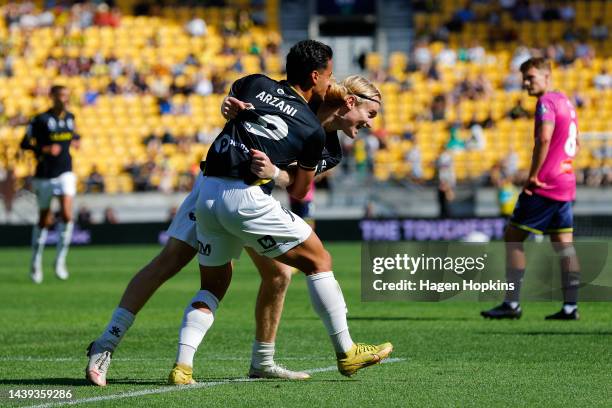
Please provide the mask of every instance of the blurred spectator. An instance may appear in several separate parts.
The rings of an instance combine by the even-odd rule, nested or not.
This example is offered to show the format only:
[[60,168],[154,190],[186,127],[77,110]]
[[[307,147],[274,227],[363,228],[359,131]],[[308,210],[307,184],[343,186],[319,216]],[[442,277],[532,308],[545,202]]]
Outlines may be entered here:
[[210,80],[207,75],[203,74],[197,74],[195,81],[195,90],[194,88],[195,93],[202,96],[206,96],[212,94],[213,90],[213,86]]
[[161,143],[164,144],[176,144],[178,143],[176,139],[171,132],[170,128],[165,128],[163,133],[161,137]]
[[470,132],[470,138],[466,141],[465,145],[468,150],[481,150],[485,149],[486,145],[486,141],[482,124],[476,120],[476,115],[474,114],[472,118],[466,127]]
[[106,224],[118,224],[118,219],[116,215],[115,210],[111,207],[110,206],[105,208],[104,213],[104,221],[102,221]]
[[441,75],[439,69],[438,71],[437,63],[434,61],[430,66],[428,70],[426,75],[427,79],[434,81],[440,81],[441,79]]
[[100,96],[99,92],[91,87],[88,87],[86,91],[85,91],[83,95],[83,99],[82,103],[85,105],[93,105],[96,103],[97,99]]
[[416,44],[414,49],[412,53],[412,59],[416,65],[418,70],[424,71],[428,68],[432,61],[432,57],[431,52],[426,41],[420,39]]
[[545,9],[543,3],[537,2],[531,2],[529,5],[529,16],[530,20],[534,22],[538,22],[541,21],[544,10]]
[[508,111],[507,115],[510,119],[515,120],[525,118],[529,118],[530,116],[528,111],[524,108],[522,103],[522,99],[518,99],[515,105]]
[[431,121],[440,121],[445,119],[446,111],[446,99],[445,95],[439,94],[441,95],[436,95],[433,99],[431,107]]
[[486,53],[484,47],[477,41],[474,39],[467,50],[467,56],[469,61],[474,63],[481,64],[485,62]]
[[405,161],[410,164],[410,177],[413,181],[420,182],[423,178],[423,173],[421,152],[416,138],[413,137],[412,141],[412,145],[410,149],[406,152],[405,157]]
[[111,10],[109,6],[105,3],[100,3],[97,8],[94,17],[94,24],[100,26],[118,27],[120,24],[120,20],[121,16],[118,8],[114,8]]
[[503,160],[501,169],[504,177],[508,177],[513,178],[516,176],[519,169],[519,157],[517,153],[511,147],[507,155]]
[[439,181],[446,183],[452,187],[454,187],[456,183],[454,164],[452,153],[447,148],[443,148],[440,153],[435,163],[436,169],[436,176]]
[[446,145],[446,150],[463,150],[465,147],[465,142],[461,139],[460,135],[461,123],[457,121],[451,123],[448,128],[449,132],[449,139]]
[[599,90],[604,90],[612,88],[612,76],[608,73],[606,68],[602,68],[600,72],[593,78],[593,83],[595,87]]
[[196,37],[201,37],[207,35],[207,26],[204,20],[196,17],[189,21],[186,25],[186,30],[191,36]]
[[574,20],[576,15],[575,10],[571,2],[567,1],[565,1],[563,5],[559,8],[559,14],[560,18],[564,21],[572,21]]
[[497,196],[499,211],[500,216],[508,218],[512,215],[516,202],[518,198],[518,190],[514,184],[512,183],[512,179],[509,177],[503,177],[499,182],[497,186]]
[[520,65],[524,62],[531,58],[531,53],[527,47],[521,44],[515,51],[511,61],[511,69],[514,71],[519,71]]
[[590,34],[592,39],[596,41],[604,41],[608,39],[609,34],[607,26],[604,23],[602,18],[597,18],[594,25],[591,28]]
[[105,190],[105,184],[103,175],[99,172],[97,166],[93,165],[90,173],[85,181],[85,193],[103,193]]
[[173,113],[173,106],[169,98],[165,97],[159,97],[157,101],[160,115],[164,115]]
[[456,52],[445,44],[436,57],[436,61],[443,66],[453,66],[456,64],[457,56]]
[[563,54],[559,60],[559,62],[562,67],[566,68],[574,63],[576,59],[576,55],[575,48],[572,46],[567,45],[569,46],[564,47],[563,50]]
[[580,108],[582,108],[588,105],[589,105],[590,101],[587,96],[586,96],[580,92],[578,88],[576,88],[572,93],[570,96],[570,99],[575,107]]
[[92,217],[91,212],[87,206],[85,205],[81,205],[77,213],[77,217],[76,221],[79,226],[87,226],[92,224]]
[[376,153],[379,149],[384,148],[384,146],[381,146],[381,140],[376,135],[369,131],[368,132],[365,138],[365,146],[367,158],[366,160],[367,164],[367,168],[369,173],[373,173],[374,167],[374,160]]
[[522,77],[519,71],[513,69],[504,79],[503,84],[504,90],[508,92],[522,90]]
[[558,8],[556,2],[547,2],[546,7],[543,12],[542,15],[542,19],[545,21],[550,21],[559,20],[561,16]]

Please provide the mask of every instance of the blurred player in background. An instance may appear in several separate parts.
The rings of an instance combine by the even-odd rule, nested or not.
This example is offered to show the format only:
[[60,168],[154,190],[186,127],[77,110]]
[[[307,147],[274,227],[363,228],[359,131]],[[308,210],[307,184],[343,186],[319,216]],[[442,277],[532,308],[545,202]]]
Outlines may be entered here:
[[523,76],[523,86],[528,92],[530,96],[537,97],[535,124],[535,143],[528,180],[519,198],[505,233],[506,251],[506,276],[508,283],[513,283],[515,289],[507,291],[505,301],[500,305],[490,310],[481,312],[482,317],[495,319],[512,318],[521,318],[522,312],[519,302],[520,291],[526,264],[523,242],[531,233],[540,234],[549,234],[554,249],[560,258],[562,288],[564,301],[562,309],[556,313],[545,317],[549,320],[577,320],[579,317],[577,305],[578,289],[580,282],[580,268],[573,244],[573,223],[572,202],[575,198],[576,190],[576,181],[573,166],[573,160],[577,153],[579,145],[576,111],[569,99],[561,92],[552,90],[551,67],[549,60],[541,58],[532,58],[522,64],[520,68]]
[[75,119],[73,114],[66,109],[70,96],[69,91],[65,86],[55,85],[50,90],[52,105],[50,109],[34,117],[28,126],[26,134],[21,143],[21,149],[34,151],[37,162],[36,170],[33,181],[33,185],[40,211],[38,224],[34,226],[32,237],[32,255],[30,276],[34,283],[41,283],[43,279],[42,258],[48,231],[53,222],[53,215],[50,208],[53,196],[59,197],[61,220],[58,227],[57,253],[55,260],[55,275],[62,280],[66,280],[69,275],[66,266],[66,258],[71,240],[73,228],[73,218],[72,214],[73,200],[76,193],[76,178],[72,170],[72,160],[70,152],[71,144],[78,145],[78,136],[75,132]]

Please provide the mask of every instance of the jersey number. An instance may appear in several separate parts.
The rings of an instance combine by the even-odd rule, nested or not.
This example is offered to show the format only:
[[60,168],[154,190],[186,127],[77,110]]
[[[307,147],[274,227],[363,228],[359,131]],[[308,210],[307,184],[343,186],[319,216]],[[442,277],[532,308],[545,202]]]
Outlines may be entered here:
[[564,146],[565,153],[570,157],[574,157],[576,153],[577,141],[577,128],[576,123],[572,120],[569,127],[568,136]]
[[274,115],[263,115],[258,117],[257,122],[245,122],[245,127],[247,131],[258,136],[274,140],[280,140],[288,136],[288,127],[285,121],[281,117]]

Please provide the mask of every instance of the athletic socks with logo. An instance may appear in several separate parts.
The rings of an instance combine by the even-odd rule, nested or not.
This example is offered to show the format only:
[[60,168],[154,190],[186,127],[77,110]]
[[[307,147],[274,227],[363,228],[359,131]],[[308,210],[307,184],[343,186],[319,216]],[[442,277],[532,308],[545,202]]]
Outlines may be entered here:
[[354,345],[350,335],[346,318],[347,310],[341,289],[332,272],[324,272],[307,276],[307,284],[312,306],[323,322],[337,353],[347,352]]
[[512,283],[515,289],[506,291],[505,302],[508,304],[514,304],[517,306],[512,306],[514,310],[518,305],[520,294],[521,287],[525,273],[525,269],[512,268],[508,268],[506,272],[506,279],[508,283]]
[[[179,340],[176,363],[186,365],[192,367],[195,353],[206,333],[212,325],[214,321],[214,315],[218,306],[219,301],[212,293],[206,290],[200,290],[191,301],[189,306],[185,310],[182,324],[179,333]],[[209,312],[205,312],[192,306],[197,303],[203,303],[208,306]]]
[[105,350],[114,351],[123,337],[134,321],[135,315],[126,309],[119,307],[114,310],[114,312],[109,323],[100,337],[95,342]]
[[263,367],[269,367],[274,366],[275,343],[264,342],[260,342],[255,340],[252,347],[252,357],[251,364],[253,368],[260,369]]

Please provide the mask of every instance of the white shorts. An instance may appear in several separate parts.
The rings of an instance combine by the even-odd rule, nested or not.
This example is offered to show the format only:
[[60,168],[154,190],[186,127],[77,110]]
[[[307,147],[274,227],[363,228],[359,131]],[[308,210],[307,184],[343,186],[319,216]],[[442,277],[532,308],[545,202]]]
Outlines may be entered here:
[[49,209],[51,202],[53,196],[76,196],[76,175],[72,172],[65,172],[56,177],[48,179],[46,178],[35,178],[31,181],[37,198],[39,209]]
[[238,258],[244,245],[252,248],[259,254],[271,258],[281,255],[303,242],[311,235],[312,229],[305,221],[285,208],[272,196],[264,193],[260,187],[246,185],[243,181],[229,178],[204,177],[204,184],[200,190],[196,206],[196,216],[199,264],[207,266],[219,266]]
[[196,231],[195,212],[197,199],[205,177],[200,173],[194,183],[192,190],[181,204],[167,231],[168,236],[183,241],[197,250],[198,246]]

